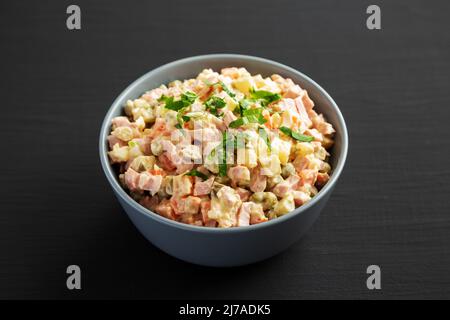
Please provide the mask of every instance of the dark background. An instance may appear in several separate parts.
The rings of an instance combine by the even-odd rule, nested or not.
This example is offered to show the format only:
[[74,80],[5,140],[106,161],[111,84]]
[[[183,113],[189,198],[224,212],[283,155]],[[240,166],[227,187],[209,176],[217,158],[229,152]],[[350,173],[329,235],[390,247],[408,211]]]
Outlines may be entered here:
[[[210,1],[75,1],[82,9],[82,31],[69,31],[66,27],[66,8],[73,1],[0,1],[1,84],[2,112],[1,120],[0,298],[258,298],[271,299],[326,298],[450,298],[450,188],[449,184],[450,50],[449,20],[450,2],[446,1]],[[215,269],[191,265],[177,260],[156,249],[141,236],[123,213],[100,168],[97,146],[101,122],[112,101],[134,79],[159,65],[187,56],[217,52],[242,53],[265,57],[291,66],[307,74],[323,86],[339,104],[349,126],[350,148],[346,168],[322,216],[307,236],[284,253],[261,263],[239,268]],[[366,287],[366,267],[373,264],[380,265],[382,272],[382,291],[369,291]],[[82,291],[66,290],[66,266],[76,264],[82,268]],[[367,5],[379,4],[382,11],[382,30],[370,31],[365,26]]]

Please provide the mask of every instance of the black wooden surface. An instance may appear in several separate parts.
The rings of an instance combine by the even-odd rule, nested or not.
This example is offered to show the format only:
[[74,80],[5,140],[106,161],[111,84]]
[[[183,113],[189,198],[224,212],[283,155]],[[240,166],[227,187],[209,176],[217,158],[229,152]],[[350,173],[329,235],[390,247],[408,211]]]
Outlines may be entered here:
[[[0,298],[263,298],[267,299],[344,298],[450,298],[450,224],[449,187],[450,49],[449,21],[450,1],[374,1],[382,8],[382,31],[368,31],[365,25],[366,8],[373,1],[133,1],[83,1],[75,1],[82,9],[82,31],[66,30],[66,7],[73,1],[4,1],[0,3],[1,66],[0,75],[2,110],[1,133]],[[244,53],[273,59],[303,71],[322,85],[335,99],[346,118],[350,136],[350,147],[347,165],[341,179],[320,219],[304,239],[279,256],[251,266],[228,269],[212,269],[183,263],[161,252],[150,244],[138,233],[122,211],[104,177],[99,164],[97,142],[101,121],[114,98],[138,76],[164,63],[184,57],[215,52]],[[82,291],[67,291],[65,268],[75,263],[82,268]],[[366,267],[373,264],[380,265],[382,272],[382,291],[369,291],[366,287]]]

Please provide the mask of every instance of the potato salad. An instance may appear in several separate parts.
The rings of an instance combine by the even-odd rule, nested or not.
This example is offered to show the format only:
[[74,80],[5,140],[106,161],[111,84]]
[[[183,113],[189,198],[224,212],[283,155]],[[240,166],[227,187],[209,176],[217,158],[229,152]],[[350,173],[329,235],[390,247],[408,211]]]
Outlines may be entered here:
[[113,118],[108,139],[110,161],[117,170],[120,182],[134,200],[153,212],[171,220],[199,226],[223,228],[246,226],[261,223],[288,214],[309,201],[328,181],[332,170],[329,160],[335,130],[322,114],[317,113],[307,91],[291,80],[276,74],[266,77],[251,74],[244,68],[230,67],[218,71],[204,69],[196,78],[173,82],[148,91],[136,99],[127,101],[124,107],[124,115]]

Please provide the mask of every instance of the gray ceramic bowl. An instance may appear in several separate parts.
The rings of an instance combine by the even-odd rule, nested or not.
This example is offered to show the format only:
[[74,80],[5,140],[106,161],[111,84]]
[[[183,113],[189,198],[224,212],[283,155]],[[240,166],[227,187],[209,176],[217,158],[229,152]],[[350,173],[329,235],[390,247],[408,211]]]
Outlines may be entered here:
[[[210,266],[234,266],[248,264],[268,258],[283,251],[305,234],[318,217],[321,211],[326,204],[343,169],[347,154],[348,140],[345,122],[335,102],[318,84],[300,72],[279,63],[256,57],[231,54],[213,54],[188,58],[169,63],[147,73],[135,81],[123,91],[113,103],[103,122],[100,135],[99,148],[101,163],[105,174],[114,192],[125,211],[138,230],[154,245],[171,255],[188,262]],[[332,150],[332,174],[328,183],[311,201],[285,216],[260,224],[237,228],[223,229],[192,226],[169,220],[150,211],[133,200],[119,184],[117,176],[109,162],[107,154],[107,136],[110,131],[111,118],[121,115],[126,100],[136,98],[146,91],[177,79],[186,79],[194,77],[205,68],[217,70],[231,66],[245,67],[250,73],[268,76],[275,73],[289,78],[307,90],[311,98],[315,101],[316,109],[323,113],[336,129],[335,145]]]

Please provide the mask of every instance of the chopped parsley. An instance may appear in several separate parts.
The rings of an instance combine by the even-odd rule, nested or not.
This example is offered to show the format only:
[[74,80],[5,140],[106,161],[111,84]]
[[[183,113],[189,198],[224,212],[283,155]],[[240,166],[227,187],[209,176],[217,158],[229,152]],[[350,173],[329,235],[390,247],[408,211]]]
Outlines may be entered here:
[[259,130],[259,133],[261,137],[265,142],[267,146],[269,151],[271,151],[271,142],[267,132],[262,126]]
[[221,158],[219,160],[219,176],[223,177],[227,175],[227,156],[226,147],[228,143],[229,138],[226,130],[223,134],[222,138],[222,142],[221,147],[222,145],[222,151],[220,154]]
[[242,110],[242,117],[235,120],[231,122],[229,126],[232,128],[237,128],[243,125],[250,123],[256,123],[263,124],[267,121],[262,114],[263,109],[261,108],[255,108],[253,109],[246,109]]
[[226,92],[229,96],[233,98],[235,97],[235,93],[234,93],[221,81],[220,81],[215,85],[219,84],[222,88],[222,90]]
[[281,95],[277,93],[273,93],[269,91],[261,90],[256,90],[252,89],[251,91],[250,89],[250,96],[251,98],[260,102],[262,106],[266,106],[271,103],[275,101],[277,101],[281,99]]
[[189,106],[196,100],[197,96],[195,93],[188,91],[187,92],[182,94],[180,100],[176,100],[175,101],[173,97],[168,97],[163,95],[158,101],[163,101],[165,104],[165,108],[175,111],[178,111]]
[[136,141],[132,141],[132,140],[128,142],[128,144],[130,148],[133,148],[139,145],[137,143]]
[[195,169],[192,170],[184,174],[188,176],[194,176],[199,177],[204,180],[207,180],[208,179],[207,175],[204,174]]
[[226,106],[226,102],[221,98],[216,96],[210,96],[204,104],[209,111],[214,115],[217,116],[222,116],[219,113],[218,109],[224,108]]
[[282,132],[286,135],[291,137],[301,142],[310,142],[314,140],[315,139],[311,136],[301,134],[297,132],[291,130],[290,128],[282,126],[282,127],[279,128],[281,132]]

